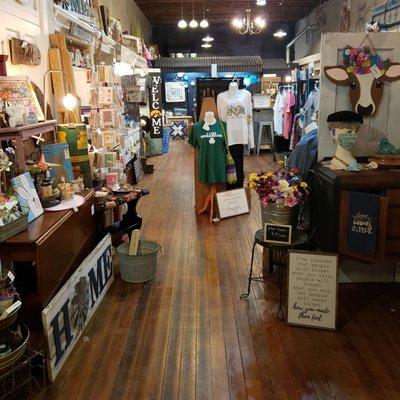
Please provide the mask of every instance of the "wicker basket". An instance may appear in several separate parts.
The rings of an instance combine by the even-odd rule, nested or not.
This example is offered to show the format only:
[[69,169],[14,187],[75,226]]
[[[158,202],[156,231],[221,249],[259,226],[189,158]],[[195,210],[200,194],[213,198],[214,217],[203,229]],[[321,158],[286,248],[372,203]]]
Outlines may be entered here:
[[27,215],[22,215],[20,218],[5,225],[0,227],[0,243],[3,242],[8,239],[27,229],[28,225],[28,220]]

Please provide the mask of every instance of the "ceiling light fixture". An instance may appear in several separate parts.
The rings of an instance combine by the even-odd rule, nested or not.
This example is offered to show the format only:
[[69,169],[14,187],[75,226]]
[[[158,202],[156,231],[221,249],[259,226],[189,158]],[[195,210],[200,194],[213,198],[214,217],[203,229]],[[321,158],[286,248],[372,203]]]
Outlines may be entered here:
[[256,6],[265,6],[266,4],[266,0],[257,0],[256,4],[258,5]]
[[193,18],[192,19],[189,23],[189,27],[194,29],[198,27],[198,23],[196,19],[195,21],[195,7],[194,0],[193,0],[192,7],[192,14]]
[[181,7],[181,19],[178,23],[178,27],[181,29],[183,29],[187,28],[188,25],[185,19],[184,18],[184,9],[183,0],[182,0]]
[[213,36],[212,38],[208,33],[207,36],[202,39],[203,42],[213,42],[214,40]]
[[246,34],[252,35],[261,33],[266,26],[266,22],[265,18],[261,16],[257,16],[253,21],[251,18],[251,9],[247,7],[246,12],[246,16],[239,18],[238,17],[233,19],[232,24],[235,28],[237,32],[243,35]]
[[206,48],[207,49],[212,47],[213,46],[209,43],[204,43],[200,46],[203,48]]
[[203,4],[203,18],[200,23],[200,27],[204,29],[208,28],[209,27],[209,23],[207,19],[206,18],[206,12],[205,1]]
[[281,38],[283,38],[287,36],[287,32],[286,32],[281,29],[280,29],[274,33],[274,37]]

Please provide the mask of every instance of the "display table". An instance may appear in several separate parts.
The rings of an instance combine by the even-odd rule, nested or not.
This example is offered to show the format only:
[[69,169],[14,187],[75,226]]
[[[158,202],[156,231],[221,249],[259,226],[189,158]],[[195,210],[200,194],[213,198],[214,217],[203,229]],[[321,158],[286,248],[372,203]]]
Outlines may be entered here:
[[338,171],[334,171],[320,163],[314,169],[319,178],[314,177],[313,180],[311,194],[311,209],[312,225],[316,227],[314,239],[319,249],[328,252],[338,252],[340,240],[339,230],[340,212],[340,206],[342,191],[357,191],[371,193],[386,197],[388,198],[387,225],[386,231],[382,233],[384,236],[386,255],[400,255],[400,169],[383,169],[355,172],[350,172],[342,170]]
[[53,134],[54,143],[56,142],[57,128],[57,120],[47,120],[49,121],[41,122],[35,124],[12,128],[0,128],[0,141],[7,140],[15,140],[17,148],[16,156],[18,165],[20,171],[26,171],[26,163],[23,148],[23,141],[32,137],[33,136],[37,136],[49,133]]
[[[94,194],[93,190],[86,190],[82,194],[86,202],[76,212],[69,210],[54,212],[46,212],[41,216],[30,223],[28,229],[0,244],[0,259],[15,262],[35,262],[36,280],[36,286],[33,300],[43,309],[57,292],[66,279],[70,276],[94,247],[96,239],[96,222],[93,213]],[[17,275],[17,280],[24,280],[23,274],[20,269]]]

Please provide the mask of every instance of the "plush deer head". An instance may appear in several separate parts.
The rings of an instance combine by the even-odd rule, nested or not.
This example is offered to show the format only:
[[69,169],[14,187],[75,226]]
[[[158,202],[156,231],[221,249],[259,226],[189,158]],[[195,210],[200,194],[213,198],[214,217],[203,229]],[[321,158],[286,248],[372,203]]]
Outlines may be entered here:
[[337,85],[344,86],[349,86],[350,101],[354,112],[364,116],[374,116],[377,112],[383,95],[384,83],[399,80],[400,78],[400,63],[387,61],[383,62],[379,56],[370,54],[370,50],[365,48],[358,49],[346,48],[344,52],[345,66],[329,66],[324,68],[325,74],[329,80]]

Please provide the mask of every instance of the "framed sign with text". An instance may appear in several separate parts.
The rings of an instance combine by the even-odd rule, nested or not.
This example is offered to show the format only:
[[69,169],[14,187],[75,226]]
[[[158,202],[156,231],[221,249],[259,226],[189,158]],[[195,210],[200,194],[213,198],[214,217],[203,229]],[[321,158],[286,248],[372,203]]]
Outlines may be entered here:
[[269,243],[284,244],[291,244],[292,234],[292,225],[282,225],[266,223],[264,227],[264,241]]
[[245,188],[216,193],[220,217],[222,219],[231,217],[243,214],[249,213],[249,206],[247,200]]
[[326,253],[299,251],[289,250],[288,275],[287,306],[287,324],[293,325],[323,329],[336,330],[337,308],[338,268],[338,255]]

